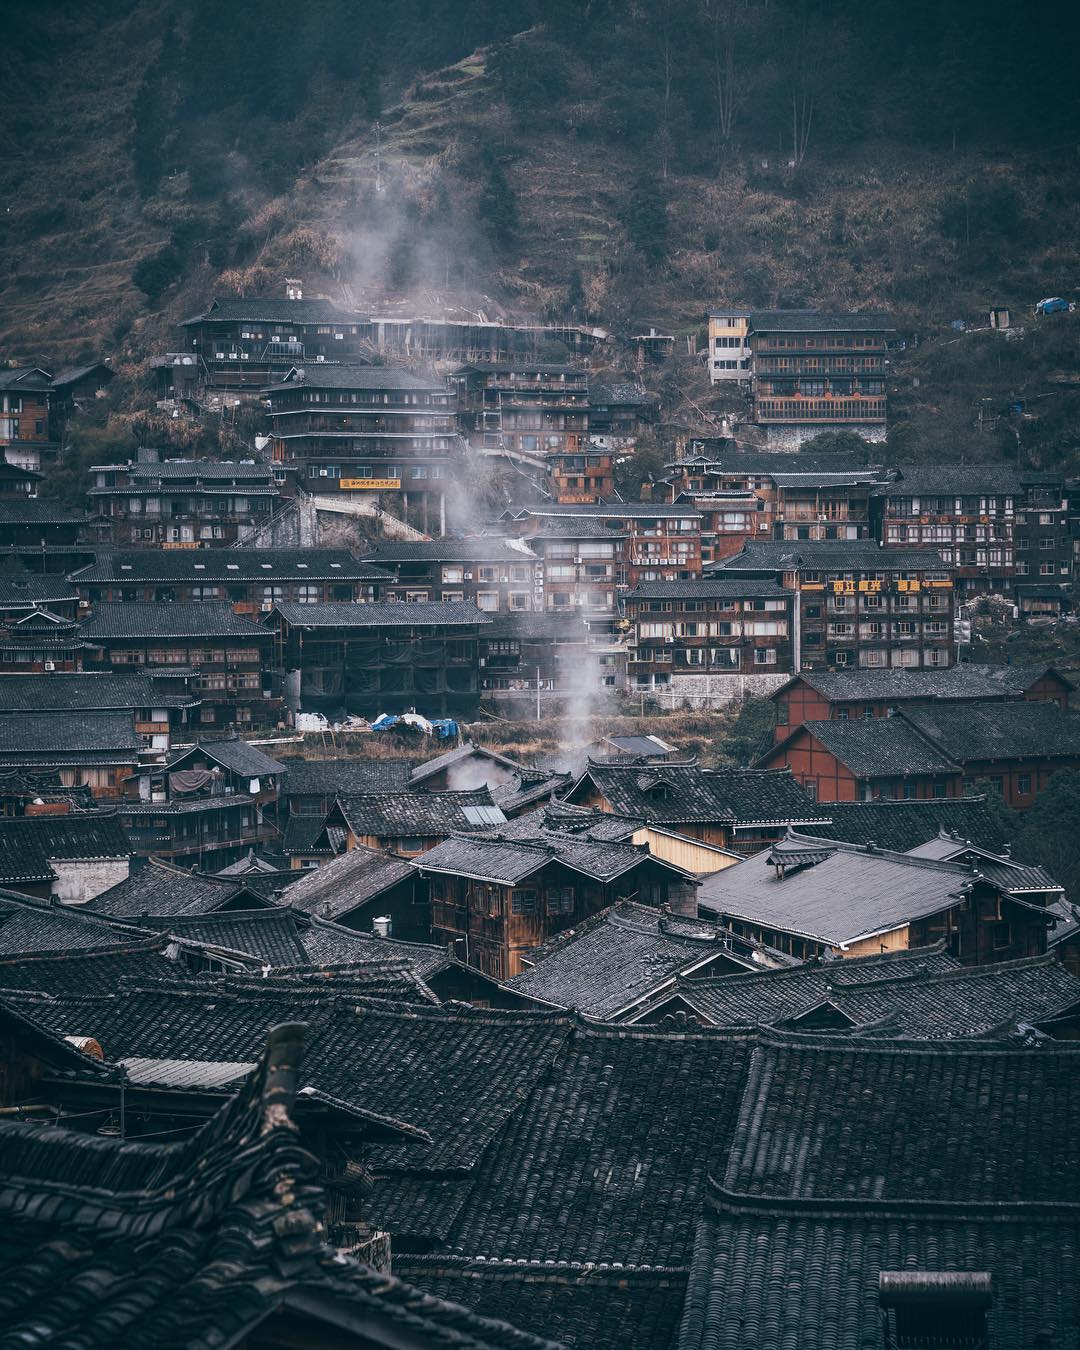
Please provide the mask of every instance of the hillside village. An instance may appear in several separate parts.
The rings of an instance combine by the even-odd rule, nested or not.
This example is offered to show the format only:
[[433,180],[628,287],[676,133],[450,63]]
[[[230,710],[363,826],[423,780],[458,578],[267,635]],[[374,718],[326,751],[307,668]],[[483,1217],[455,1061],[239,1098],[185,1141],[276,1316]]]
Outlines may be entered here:
[[[343,4],[264,14],[136,0],[70,22],[49,1],[15,25],[17,162],[1,171],[26,188],[1,239],[0,488],[0,1346],[192,1350],[1069,1350],[1080,1326],[1080,1049],[1080,462],[1075,420],[1080,291],[1041,284],[1074,247],[1051,229],[1046,164],[1026,170],[1033,196],[1011,214],[1001,168],[940,208],[951,259],[932,256],[899,166],[889,259],[848,215],[840,156],[813,181],[835,185],[828,254],[804,263],[718,213],[700,250],[688,181],[764,217],[767,192],[811,198],[812,146],[855,148],[883,122],[924,168],[977,136],[1016,134],[1016,163],[1074,127],[1071,96],[1055,84],[1005,108],[999,36],[973,20],[965,51],[984,82],[962,79],[921,5],[912,18],[760,6],[523,7]],[[111,34],[139,63],[123,118],[100,122],[100,162],[124,147],[99,225],[138,254],[139,320],[86,218],[97,186],[46,212],[35,195],[72,149],[61,136],[49,169],[34,138],[47,109],[110,108],[111,74],[85,59]],[[1038,66],[1026,25],[994,0],[1018,77]],[[356,216],[348,265],[319,232],[349,193]],[[50,274],[68,231],[86,227],[88,268]],[[219,111],[245,114],[222,147]],[[931,292],[956,309],[925,322]],[[374,74],[359,99],[358,52]],[[35,71],[57,74],[35,103]]]

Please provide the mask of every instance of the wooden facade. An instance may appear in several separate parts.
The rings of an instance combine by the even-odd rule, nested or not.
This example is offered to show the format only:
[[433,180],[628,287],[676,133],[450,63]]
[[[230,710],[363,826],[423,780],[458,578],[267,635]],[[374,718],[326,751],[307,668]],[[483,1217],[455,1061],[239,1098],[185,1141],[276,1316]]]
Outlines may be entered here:
[[810,310],[755,312],[750,320],[755,421],[763,425],[823,426],[848,424],[883,427],[886,420],[886,373],[888,342],[895,332],[892,322],[882,315],[818,313]]
[[589,408],[588,377],[585,370],[569,365],[478,363],[460,366],[449,379],[458,392],[462,424],[475,445],[542,457],[551,453],[586,452],[589,446]]
[[422,858],[416,864],[429,880],[433,941],[455,944],[455,953],[493,978],[504,980],[522,972],[522,955],[612,904],[631,898],[658,907],[667,903],[675,872],[644,855],[640,866],[607,884],[586,876],[555,858],[519,884],[425,871]]
[[761,756],[760,767],[789,768],[806,791],[818,802],[854,802],[883,798],[899,800],[924,800],[960,797],[964,795],[964,775],[958,766],[923,772],[903,772],[892,770],[883,762],[877,771],[866,773],[854,771],[821,742],[806,725],[795,727],[774,749]]

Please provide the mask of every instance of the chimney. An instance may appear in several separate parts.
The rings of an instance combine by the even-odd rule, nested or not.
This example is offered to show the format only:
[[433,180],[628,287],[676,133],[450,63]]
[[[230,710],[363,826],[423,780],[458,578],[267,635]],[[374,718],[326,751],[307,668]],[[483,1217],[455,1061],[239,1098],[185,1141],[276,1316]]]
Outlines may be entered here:
[[392,937],[392,919],[388,916],[373,917],[372,924],[372,930],[373,936],[386,939]]
[[303,287],[302,280],[297,278],[291,278],[285,277],[286,298],[291,301],[298,301],[303,299]]

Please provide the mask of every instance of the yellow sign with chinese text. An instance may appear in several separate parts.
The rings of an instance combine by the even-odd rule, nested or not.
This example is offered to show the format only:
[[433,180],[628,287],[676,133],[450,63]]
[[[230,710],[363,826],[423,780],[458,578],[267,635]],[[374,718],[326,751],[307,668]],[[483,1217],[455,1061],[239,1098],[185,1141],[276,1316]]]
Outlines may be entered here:
[[340,480],[340,488],[345,491],[354,490],[385,491],[401,489],[401,480],[396,478],[392,479],[360,478],[356,479],[350,478],[344,478]]

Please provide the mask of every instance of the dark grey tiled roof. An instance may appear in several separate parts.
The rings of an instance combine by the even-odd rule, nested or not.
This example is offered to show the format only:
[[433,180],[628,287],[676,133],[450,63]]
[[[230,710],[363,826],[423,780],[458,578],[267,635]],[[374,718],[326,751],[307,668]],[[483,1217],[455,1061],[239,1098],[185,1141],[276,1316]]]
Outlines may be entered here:
[[110,994],[120,988],[120,981],[172,980],[178,973],[177,964],[163,955],[167,942],[167,937],[125,941],[118,933],[112,946],[98,945],[80,950],[55,953],[22,953],[0,958],[0,989],[68,996],[88,994]]
[[585,1028],[565,1045],[553,1075],[532,1095],[495,1141],[447,1241],[450,1251],[467,1257],[522,1261],[542,1268],[545,1262],[619,1262],[625,1267],[683,1267],[689,1262],[697,1203],[709,1175],[722,1168],[741,1099],[748,1046],[740,1037],[717,1032],[670,1035],[656,1030]]
[[56,879],[50,860],[61,861],[128,858],[131,850],[127,835],[114,811],[60,815],[0,817],[0,886]]
[[347,823],[355,834],[388,837],[447,835],[454,831],[486,830],[503,821],[502,813],[495,806],[489,789],[484,787],[467,791],[425,792],[421,791],[342,796],[338,802]]
[[139,919],[140,926],[152,928],[184,940],[207,944],[256,957],[275,967],[305,966],[308,956],[298,936],[296,917],[286,908],[267,908],[254,911],[143,917]]
[[151,859],[147,865],[124,881],[97,896],[87,903],[86,910],[97,914],[118,918],[135,918],[144,914],[154,915],[205,914],[219,909],[260,907],[266,902],[248,890],[243,879],[221,878],[202,875]]
[[1010,695],[1019,696],[1051,668],[1034,666],[998,666],[961,664],[939,670],[872,669],[845,671],[807,671],[793,678],[803,681],[832,702],[850,699],[882,700],[901,699],[1001,699]]
[[352,911],[393,887],[407,881],[411,885],[415,874],[408,861],[359,846],[342,854],[317,868],[307,872],[288,889],[288,903],[296,908],[325,919],[335,919]]
[[464,539],[446,538],[435,540],[397,541],[383,541],[372,551],[365,555],[365,561],[389,567],[401,562],[437,562],[442,561],[519,563],[527,565],[539,561],[523,541],[504,538],[494,535],[483,535]]
[[589,1346],[589,1350],[668,1350],[675,1345],[686,1289],[685,1270],[598,1269],[579,1263],[561,1262],[557,1271],[548,1266],[521,1266],[514,1261],[492,1262],[439,1254],[426,1256],[395,1253],[394,1270],[432,1294],[460,1303],[482,1316],[513,1319],[516,1325],[540,1328],[569,1345]]
[[312,915],[307,925],[301,928],[300,937],[310,963],[317,963],[329,966],[341,966],[358,963],[403,962],[421,979],[425,979],[446,967],[450,959],[445,948],[439,945],[408,942],[361,933],[334,922]]
[[713,1026],[783,1025],[808,1016],[827,1004],[854,1027],[873,1035],[933,1039],[1014,1035],[1018,1023],[1038,1023],[1080,1004],[1080,982],[1050,955],[984,967],[964,968],[941,953],[917,950],[861,960],[830,961],[750,976],[680,981],[679,996]]
[[344,827],[325,828],[323,815],[319,813],[308,815],[291,814],[286,824],[282,842],[283,853],[288,857],[313,854],[330,858],[340,851],[345,839]]
[[53,901],[36,899],[4,890],[0,895],[0,956],[13,956],[25,953],[65,953],[89,948],[114,947],[124,940],[107,921],[80,908],[58,905]]
[[206,310],[183,322],[181,326],[189,326],[209,320],[213,321],[294,324],[309,324],[347,322],[355,322],[356,318],[329,301],[318,299],[298,300],[250,298],[215,298]]
[[134,758],[141,744],[135,729],[131,711],[94,711],[81,713],[77,719],[65,719],[52,713],[32,712],[15,712],[0,716],[0,757],[30,753],[51,755],[62,762],[67,755],[98,752],[109,754],[119,753],[125,758]]
[[705,770],[695,763],[664,761],[639,762],[621,761],[590,761],[585,773],[617,814],[654,823],[677,823],[695,821],[739,824],[774,823],[779,824],[826,819],[826,808],[811,802],[787,770]]
[[199,638],[236,637],[256,641],[269,638],[268,631],[250,620],[236,614],[228,601],[158,603],[150,602],[100,603],[94,606],[92,616],[82,624],[81,636],[91,641],[104,639],[192,637]]
[[[132,462],[125,465],[96,467],[119,467],[136,486],[143,481],[151,482],[174,479],[194,479],[209,483],[218,480],[228,483],[247,480],[254,482],[271,481],[273,474],[272,466],[262,463],[243,461],[238,462],[203,459],[165,460],[150,462]],[[113,492],[116,488],[98,489],[91,488],[89,492],[102,491]]]
[[258,747],[239,738],[232,738],[227,740],[202,742],[188,750],[173,755],[169,762],[170,772],[189,759],[207,758],[241,777],[272,778],[282,774],[282,766]]
[[283,757],[279,762],[284,772],[281,791],[283,796],[308,796],[331,797],[367,792],[404,790],[408,787],[413,766],[409,760],[378,758],[307,759],[296,757]]
[[143,670],[98,673],[0,674],[0,712],[64,711],[83,712],[190,707],[198,701],[196,696],[161,692]]
[[808,333],[821,331],[840,332],[895,332],[895,324],[889,315],[883,313],[865,312],[835,312],[812,309],[790,310],[756,310],[751,312],[750,325],[752,332]]
[[609,528],[605,521],[591,516],[542,517],[530,512],[526,518],[529,524],[525,536],[531,542],[539,538],[568,539],[601,539],[616,540],[626,538],[627,532],[626,528],[615,529]]
[[1019,496],[1023,490],[1016,468],[1003,464],[984,463],[968,465],[906,465],[897,467],[898,479],[878,489],[878,495],[895,496],[1006,495]]
[[948,776],[957,772],[957,763],[897,714],[893,717],[851,721],[831,720],[806,722],[791,734],[798,735],[803,729],[858,777],[874,778],[911,774],[933,774]]
[[584,519],[593,518],[619,520],[662,518],[688,519],[699,520],[701,515],[691,506],[667,503],[613,502],[605,501],[600,503],[582,504],[547,504],[525,508],[517,513],[517,518],[543,518]]
[[454,372],[456,374],[469,372],[486,373],[551,374],[564,374],[577,376],[582,380],[587,379],[587,373],[578,367],[567,364],[534,362],[530,360],[516,361],[470,362],[457,367]]
[[[648,858],[647,853],[630,844],[596,842],[578,837],[538,831],[529,837],[523,830],[514,832],[514,838],[500,831],[478,838],[452,837],[415,859],[413,865],[423,872],[435,871],[506,884],[516,884],[556,860],[571,870],[601,882],[610,882],[637,867]],[[527,817],[514,823],[527,828]]]
[[269,582],[284,579],[301,581],[308,580],[350,581],[384,579],[387,574],[380,569],[359,561],[343,550],[297,549],[266,550],[262,549],[218,548],[191,550],[142,550],[127,552],[98,552],[95,563],[71,573],[72,581],[80,585],[104,582],[251,582]]
[[626,1009],[672,981],[678,973],[719,958],[722,970],[751,965],[750,961],[737,961],[730,952],[730,935],[714,924],[672,916],[636,903],[625,902],[604,911],[530,955],[530,967],[508,981],[509,988],[557,1006],[571,1008],[598,1020],[617,1020]]
[[459,626],[491,623],[489,616],[480,612],[473,602],[428,602],[420,603],[386,602],[363,604],[348,602],[330,602],[318,604],[302,604],[291,602],[277,602],[275,609],[288,623],[296,627],[321,628],[354,628],[422,626]]
[[813,472],[861,473],[865,468],[851,455],[821,455],[809,452],[755,451],[737,449],[733,446],[711,447],[681,460],[669,461],[667,467],[676,468],[706,469],[732,475],[746,474],[773,477],[776,472],[798,474]]
[[[737,1131],[721,1182],[726,1190],[761,1197],[861,1199],[903,1204],[918,1201],[947,1205],[1080,1202],[1080,1139],[1065,1124],[1080,1107],[1079,1051],[1051,1045],[1038,1050],[959,1045],[857,1044],[813,1037],[785,1037],[773,1033],[754,1052],[744,1103],[743,1128]],[[799,1166],[791,1166],[784,1142],[817,1139],[818,1146],[799,1154]],[[1016,1167],[1019,1157],[1039,1159],[1039,1166]]]
[[0,369],[0,389],[20,391],[47,391],[52,386],[52,376],[42,368],[29,367],[8,369]]
[[523,767],[514,760],[497,752],[469,741],[464,741],[461,745],[416,764],[411,770],[410,783],[421,784],[426,780],[448,768],[472,760],[483,774],[487,766],[499,766],[513,772],[522,770]]
[[373,390],[421,390],[447,393],[446,385],[440,381],[416,375],[406,370],[383,366],[338,365],[329,363],[307,362],[296,366],[297,378],[280,381],[267,387],[265,392],[270,393],[304,387],[320,389]]
[[987,807],[985,797],[910,801],[875,800],[870,802],[830,803],[822,804],[822,810],[830,816],[830,824],[799,827],[801,834],[861,844],[871,841],[890,851],[906,852],[932,839],[944,830],[980,847],[998,851],[1010,841],[1002,835],[999,820]]
[[960,971],[960,964],[945,951],[944,944],[862,957],[810,961],[788,968],[683,980],[678,985],[679,996],[711,1025],[727,1027],[775,1026],[809,1012],[831,997],[838,997],[852,987],[870,987],[883,982],[897,999],[896,991],[921,978]]
[[757,598],[790,599],[793,594],[773,579],[735,578],[718,576],[699,580],[643,582],[624,596],[626,600],[721,599]]
[[711,564],[708,569],[712,575],[740,571],[857,571],[921,570],[948,571],[939,551],[931,548],[883,548],[872,540],[847,541],[754,541],[746,544],[741,552]]
[[85,512],[65,507],[58,503],[45,499],[34,498],[27,500],[14,500],[0,501],[0,525],[83,524],[87,518]]
[[872,853],[849,845],[836,845],[836,851],[825,861],[778,878],[767,850],[703,879],[698,902],[705,912],[742,920],[834,945],[845,945],[875,933],[882,933],[953,906],[972,878],[970,870],[958,864],[925,860],[878,850]]
[[47,574],[40,575],[28,574],[20,578],[0,577],[0,608],[5,610],[36,606],[48,606],[77,599],[79,595],[64,576]]
[[[427,1295],[326,1245],[327,1201],[318,1178],[317,1160],[297,1145],[297,1090],[306,1075],[303,1026],[283,1025],[262,1033],[255,1070],[230,1103],[192,1135],[177,1141],[114,1139],[48,1126],[30,1130],[20,1123],[0,1124],[0,1263],[8,1274],[3,1308],[5,1329],[19,1342],[40,1337],[59,1345],[77,1340],[88,1350],[135,1343],[204,1348],[245,1342],[285,1307],[295,1307],[306,1336],[341,1340],[341,1327],[363,1327],[373,1343],[454,1346],[467,1350],[557,1350],[556,1346]],[[363,1121],[372,1113],[353,1111]]]
[[906,709],[899,715],[923,736],[940,748],[941,752],[958,763],[1028,757],[1059,758],[1080,756],[1080,714],[1062,711],[1057,705],[1023,701],[1006,704],[974,704],[966,706],[935,705]]

